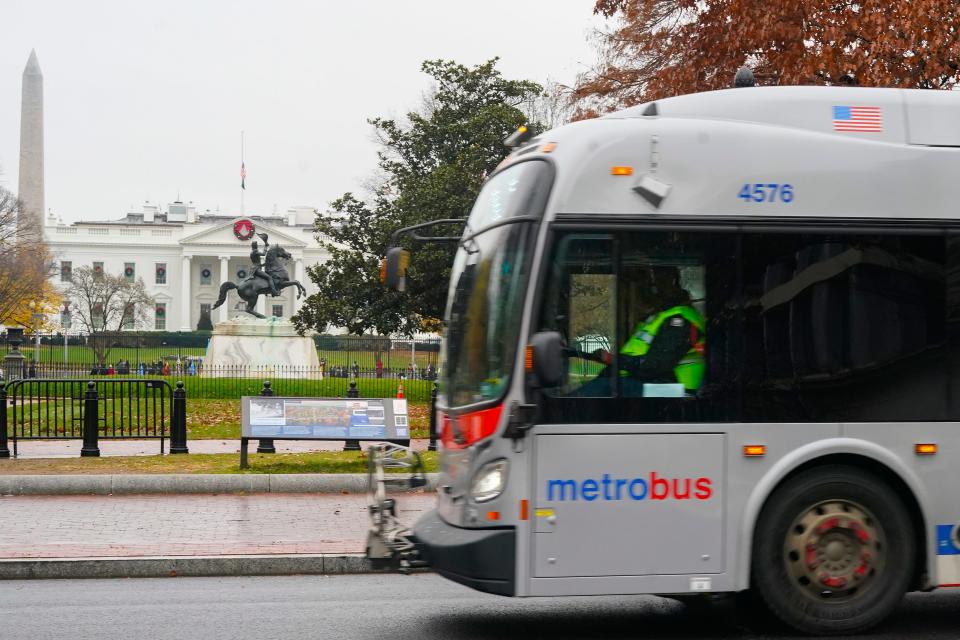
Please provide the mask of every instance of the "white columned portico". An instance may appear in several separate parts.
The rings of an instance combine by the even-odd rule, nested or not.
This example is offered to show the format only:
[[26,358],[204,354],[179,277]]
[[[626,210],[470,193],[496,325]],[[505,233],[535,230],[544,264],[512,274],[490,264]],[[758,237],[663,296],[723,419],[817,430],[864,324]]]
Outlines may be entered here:
[[[295,262],[295,273],[294,278],[306,287],[305,282],[306,278],[303,258],[297,258]],[[303,304],[304,300],[303,298],[298,298],[295,291],[294,296],[293,312],[295,313],[299,311]]]
[[[223,283],[230,280],[229,265],[229,257],[220,256],[220,282]],[[219,321],[224,322],[229,319],[229,304],[225,302],[219,309]]]
[[191,256],[185,254],[182,258],[181,275],[181,289],[179,293],[181,308],[181,316],[180,331],[191,331],[191,320],[190,316],[193,299],[191,288]]

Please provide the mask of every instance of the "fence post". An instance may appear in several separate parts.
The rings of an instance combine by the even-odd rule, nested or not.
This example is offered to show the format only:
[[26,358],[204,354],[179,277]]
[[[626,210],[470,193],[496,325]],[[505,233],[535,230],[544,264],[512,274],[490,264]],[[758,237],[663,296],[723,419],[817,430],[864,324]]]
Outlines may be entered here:
[[98,445],[98,430],[99,426],[98,411],[98,392],[94,381],[87,382],[87,388],[84,399],[84,413],[83,444],[81,450],[81,457],[100,457],[100,452]]
[[7,343],[9,346],[9,350],[5,356],[3,364],[5,381],[11,381],[25,377],[24,372],[24,362],[25,358],[19,348],[23,335],[23,328],[7,328]]
[[[360,451],[361,449],[358,439],[346,439],[343,451]],[[357,381],[354,379],[349,382],[349,388],[346,395],[347,398],[359,398],[359,391],[357,388]]]
[[8,446],[8,436],[7,399],[7,392],[5,386],[0,386],[0,459],[10,458],[10,452]]
[[[258,442],[257,453],[276,453],[273,439],[260,439]],[[271,382],[268,380],[264,380],[262,389],[260,393],[261,396],[273,396],[274,393],[271,387]]]
[[189,453],[187,445],[186,414],[186,394],[183,381],[176,382],[176,388],[173,393],[173,408],[171,418],[170,443],[170,454]]
[[430,413],[429,420],[429,438],[428,451],[437,451],[437,426],[436,403],[438,392],[438,383],[433,383],[431,391]]

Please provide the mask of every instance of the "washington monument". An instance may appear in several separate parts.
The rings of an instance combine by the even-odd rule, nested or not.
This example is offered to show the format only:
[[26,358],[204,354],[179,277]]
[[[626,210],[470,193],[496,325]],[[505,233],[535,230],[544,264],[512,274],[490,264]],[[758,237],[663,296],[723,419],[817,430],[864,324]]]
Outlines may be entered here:
[[43,78],[35,51],[31,51],[22,78],[21,130],[20,137],[19,189],[18,196],[22,203],[21,215],[35,216],[41,229],[45,213],[44,190],[44,147],[43,124]]

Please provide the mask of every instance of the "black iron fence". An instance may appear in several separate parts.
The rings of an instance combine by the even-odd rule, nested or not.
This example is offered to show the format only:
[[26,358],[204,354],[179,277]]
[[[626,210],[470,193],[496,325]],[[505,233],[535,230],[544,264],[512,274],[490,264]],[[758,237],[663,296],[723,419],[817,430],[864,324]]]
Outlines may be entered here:
[[[86,365],[117,370],[124,366],[132,372],[142,367],[149,373],[162,372],[165,366],[172,369],[177,362],[201,364],[211,335],[210,331],[182,332],[145,332],[123,331],[91,335],[57,334],[29,335],[14,337],[26,359],[25,365]],[[426,369],[439,367],[440,338],[402,339],[379,336],[317,335],[314,339],[319,359],[324,365],[327,374],[350,374],[355,366],[372,375],[382,370],[385,374],[397,375],[402,371],[407,377],[421,376]],[[0,357],[10,350],[6,334],[0,334]]]
[[29,378],[7,382],[0,389],[0,459],[10,457],[9,442],[13,443],[13,456],[17,455],[18,440],[40,440],[83,439],[82,456],[99,456],[98,440],[103,439],[158,439],[163,454],[166,439],[170,439],[170,453],[186,453],[186,392],[181,382],[174,391],[168,381],[160,379],[115,379],[105,380]]
[[163,368],[127,365],[104,367],[96,365],[72,363],[22,363],[18,375],[24,379],[62,380],[75,379],[105,381],[130,378],[165,381],[172,385],[181,380],[189,397],[200,399],[236,399],[243,395],[256,395],[260,393],[263,380],[270,379],[277,395],[294,396],[341,397],[346,395],[352,381],[356,381],[361,397],[396,397],[401,390],[410,401],[425,402],[429,400],[431,387],[438,377],[438,372],[432,367],[414,370],[409,369],[379,370],[375,368],[270,366],[240,365],[213,368],[204,366],[202,361],[183,360]]

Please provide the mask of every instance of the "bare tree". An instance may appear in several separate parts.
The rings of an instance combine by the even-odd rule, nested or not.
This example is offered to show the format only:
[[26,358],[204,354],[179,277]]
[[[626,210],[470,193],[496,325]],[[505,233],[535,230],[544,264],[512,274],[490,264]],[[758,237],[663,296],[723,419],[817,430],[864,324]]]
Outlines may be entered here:
[[48,280],[55,270],[50,252],[43,239],[41,222],[33,216],[20,216],[21,206],[19,200],[8,190],[0,187],[0,322],[11,325],[28,323],[31,311],[27,305],[31,301],[50,297],[52,289]]
[[528,99],[519,107],[527,116],[530,123],[535,123],[545,130],[549,130],[567,124],[573,119],[575,108],[573,89],[548,78],[544,85],[541,93]]
[[72,322],[89,335],[88,342],[99,364],[104,364],[120,330],[142,328],[149,317],[148,311],[154,303],[154,299],[148,293],[142,278],[131,280],[124,276],[106,273],[87,266],[73,269],[71,282],[65,295],[71,304]]

